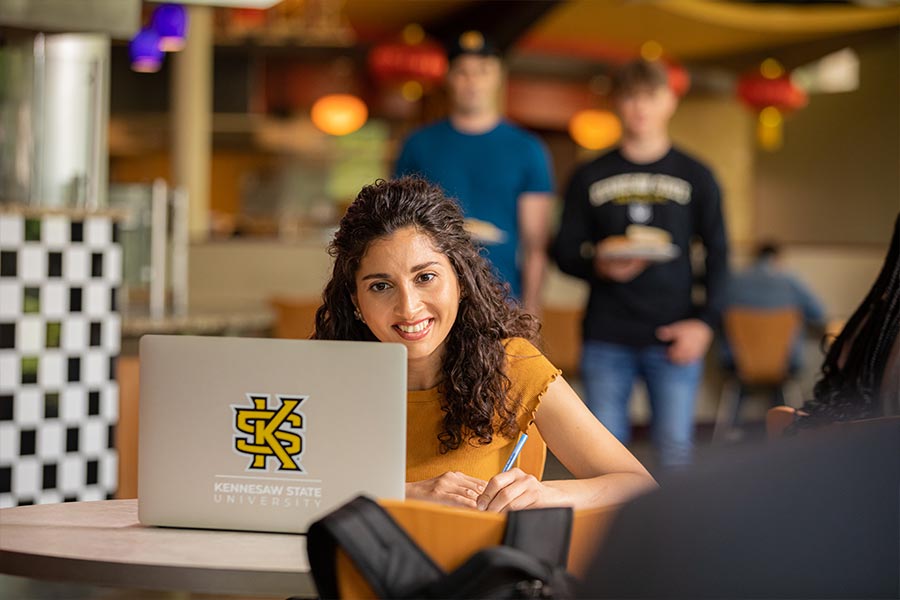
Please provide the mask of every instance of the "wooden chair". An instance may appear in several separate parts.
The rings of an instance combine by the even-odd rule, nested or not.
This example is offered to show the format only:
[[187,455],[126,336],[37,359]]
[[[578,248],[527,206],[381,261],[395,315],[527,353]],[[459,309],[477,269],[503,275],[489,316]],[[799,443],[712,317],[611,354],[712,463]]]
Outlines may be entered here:
[[123,356],[117,358],[116,373],[119,390],[119,416],[116,428],[115,441],[118,457],[118,484],[116,492],[116,499],[137,498],[138,460],[138,436],[139,392],[140,388],[139,377],[140,371],[139,356]]
[[532,423],[527,432],[528,437],[520,453],[518,461],[518,466],[521,470],[534,476],[539,480],[542,480],[546,461],[546,454],[547,450],[546,445],[536,425]]
[[312,298],[277,296],[269,299],[269,304],[275,313],[274,337],[290,339],[309,339],[315,331],[315,312],[321,304],[321,300]]
[[[794,408],[785,406],[780,406],[769,409],[766,418],[766,428],[767,436],[770,440],[783,437],[785,431],[794,421],[797,417],[798,410]],[[872,424],[889,423],[895,423],[900,427],[900,415],[885,416],[845,421],[837,421],[804,431],[820,431],[825,429],[838,427],[849,428],[865,427]]]
[[723,438],[737,420],[742,400],[746,392],[755,387],[782,394],[789,379],[789,359],[793,341],[802,321],[799,313],[795,308],[775,309],[735,308],[726,309],[723,318],[725,335],[734,357],[736,379],[725,383],[719,404],[713,438],[717,440]]
[[[463,564],[470,556],[479,550],[502,542],[506,520],[503,514],[481,512],[470,509],[448,507],[428,502],[409,500],[403,501],[383,500],[379,502],[420,547],[443,569],[449,572]],[[567,570],[579,577],[584,574],[618,507],[575,511]],[[373,591],[346,554],[338,550],[336,561],[336,571],[340,597],[346,599],[375,598]]]
[[545,307],[541,319],[542,323],[541,334],[544,344],[545,353],[549,360],[558,368],[562,370],[565,377],[569,378],[578,374],[580,370],[581,340],[581,324],[584,310],[561,308]]

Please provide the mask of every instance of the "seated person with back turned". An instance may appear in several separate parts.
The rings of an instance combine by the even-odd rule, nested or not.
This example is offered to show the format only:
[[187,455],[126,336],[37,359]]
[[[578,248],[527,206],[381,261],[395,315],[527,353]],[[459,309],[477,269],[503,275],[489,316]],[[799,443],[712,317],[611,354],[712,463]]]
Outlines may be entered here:
[[[511,301],[464,229],[462,211],[436,187],[418,178],[409,177],[365,186],[344,215],[328,251],[334,258],[333,272],[316,315],[316,339],[393,342],[403,344],[408,351],[407,497],[493,511],[565,504],[580,508],[619,503],[655,487],[655,482],[641,464],[595,419],[557,370],[534,345],[540,325]],[[566,481],[540,481],[517,468],[501,472],[519,436],[533,422],[551,450],[577,479]]]
[[[825,313],[821,303],[799,279],[782,269],[780,262],[780,249],[776,244],[769,242],[761,245],[757,251],[755,262],[745,270],[732,276],[726,289],[726,309],[740,307],[763,309],[795,308],[802,316],[805,324],[812,326],[824,326]],[[802,329],[797,332],[791,348],[788,373],[796,373],[802,366],[803,342],[803,333]],[[722,359],[727,368],[734,369],[734,360],[726,338],[722,339]]]

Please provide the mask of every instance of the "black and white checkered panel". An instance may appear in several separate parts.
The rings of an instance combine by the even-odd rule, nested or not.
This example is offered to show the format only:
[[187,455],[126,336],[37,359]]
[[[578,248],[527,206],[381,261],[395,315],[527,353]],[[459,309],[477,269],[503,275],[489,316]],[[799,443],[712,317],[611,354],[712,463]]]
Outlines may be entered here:
[[117,486],[117,457],[114,444],[119,402],[115,366],[120,347],[120,320],[116,305],[116,292],[121,282],[122,258],[116,223],[107,216],[72,217],[63,215],[46,215],[34,218],[0,212],[0,507],[79,500],[97,500],[111,497]]

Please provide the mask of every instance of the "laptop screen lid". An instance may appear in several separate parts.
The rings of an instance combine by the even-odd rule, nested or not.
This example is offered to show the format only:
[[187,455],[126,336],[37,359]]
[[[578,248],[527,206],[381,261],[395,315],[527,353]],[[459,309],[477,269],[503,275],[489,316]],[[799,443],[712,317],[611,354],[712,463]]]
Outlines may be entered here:
[[147,525],[305,533],[310,523],[362,492],[378,498],[404,498],[406,443],[406,349],[402,345],[366,342],[145,335],[140,342],[139,457],[138,490],[139,520]]

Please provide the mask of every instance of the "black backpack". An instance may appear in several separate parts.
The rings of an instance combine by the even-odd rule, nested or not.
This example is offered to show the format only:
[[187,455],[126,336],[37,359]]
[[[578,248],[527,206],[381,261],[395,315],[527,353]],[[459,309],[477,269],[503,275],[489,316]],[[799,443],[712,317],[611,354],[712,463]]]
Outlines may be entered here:
[[572,508],[543,508],[509,512],[503,545],[480,550],[453,572],[447,573],[434,563],[382,507],[368,497],[360,496],[310,526],[307,538],[307,554],[314,579],[320,598],[337,598],[336,551],[339,547],[346,553],[379,598],[572,598],[576,580],[565,571],[573,517]]

